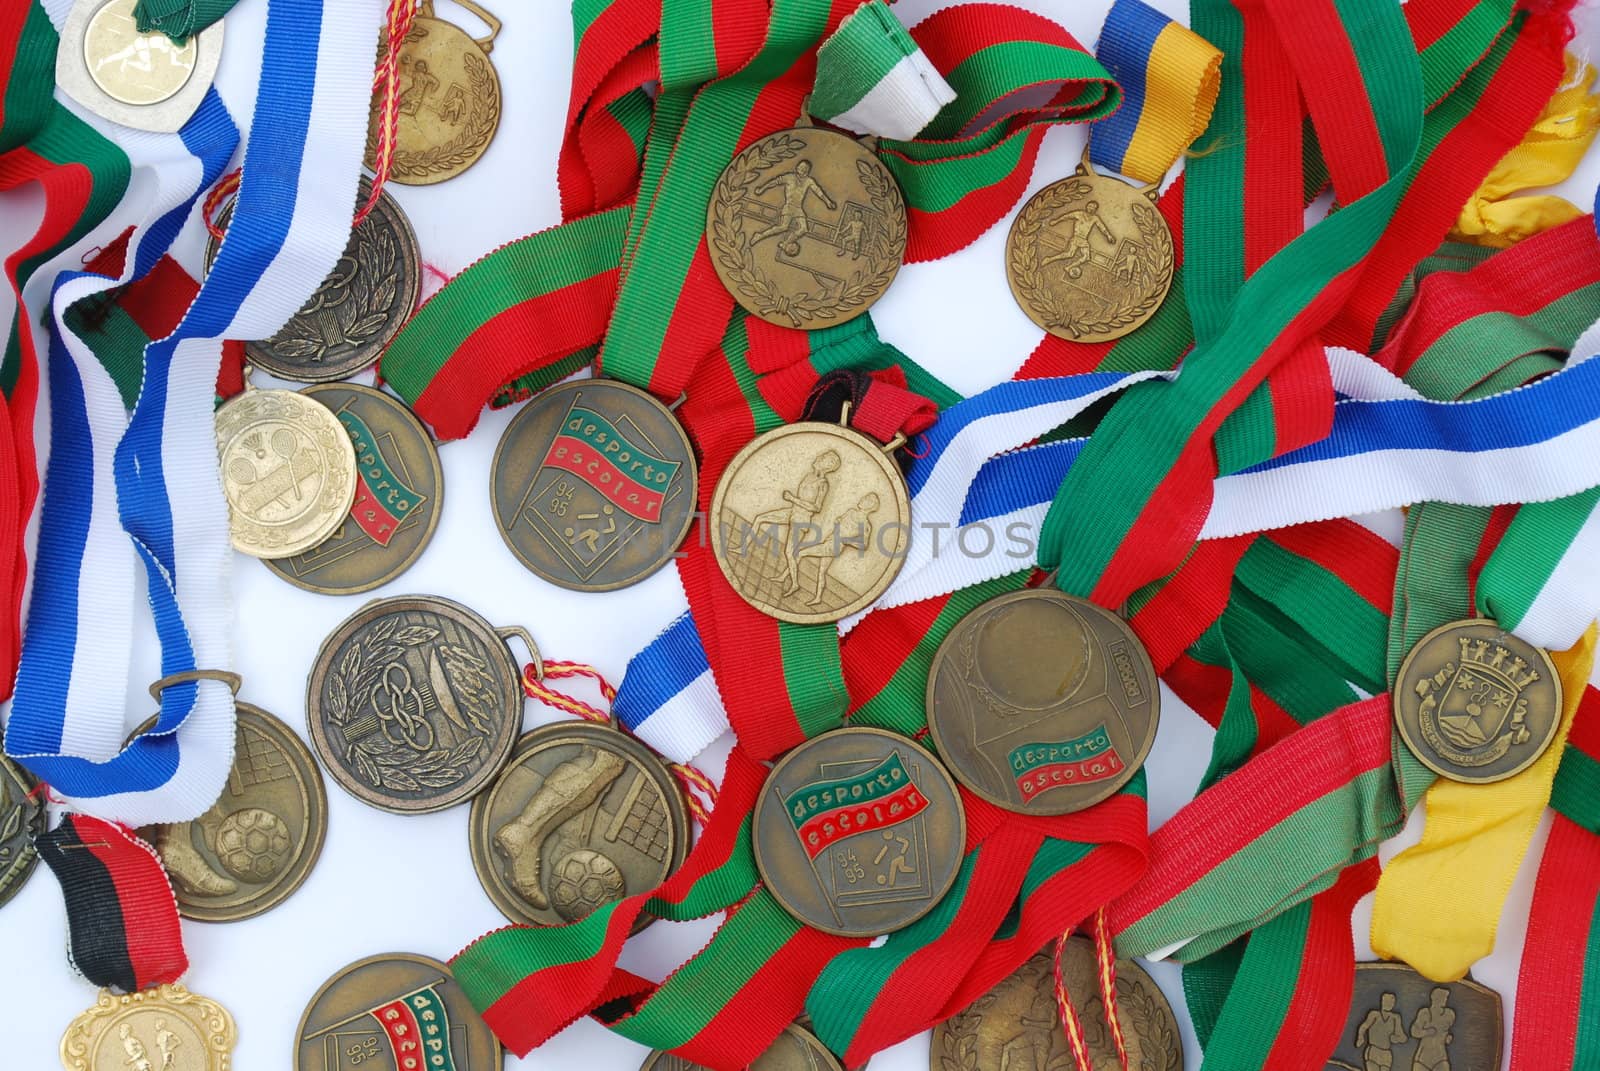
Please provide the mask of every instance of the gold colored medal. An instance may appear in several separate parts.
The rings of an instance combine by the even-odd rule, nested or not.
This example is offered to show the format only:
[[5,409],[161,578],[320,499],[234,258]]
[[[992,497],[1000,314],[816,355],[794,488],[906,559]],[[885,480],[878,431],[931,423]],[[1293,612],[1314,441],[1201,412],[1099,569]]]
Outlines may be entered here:
[[[400,50],[398,108],[395,148],[389,180],[408,185],[431,185],[457,176],[478,161],[491,143],[500,122],[501,94],[499,78],[489,57],[501,27],[500,20],[472,0],[456,0],[457,4],[482,20],[490,28],[486,37],[474,38],[456,24],[434,16],[434,0],[423,0]],[[375,94],[365,164],[374,169],[383,95]]]
[[357,473],[355,453],[348,435],[333,412],[316,400],[294,391],[248,389],[221,407],[214,416],[223,488],[229,507],[232,542],[239,551],[260,558],[289,557],[315,547],[341,526],[354,500]]
[[123,996],[102,989],[95,1005],[76,1018],[63,1037],[60,1048],[62,1064],[69,1071],[126,1071],[145,1068],[167,1071],[228,1071],[237,1037],[234,1021],[228,1011],[215,1001],[190,992],[180,984],[167,984]]
[[1156,186],[1141,188],[1096,172],[1086,157],[1074,174],[1043,189],[1027,202],[1010,229],[1007,246],[1007,275],[1014,297],[1032,321],[1051,334],[1073,342],[1107,342],[1132,332],[1153,316],[1170,290],[1175,264],[1175,245],[1168,225],[1155,206]]

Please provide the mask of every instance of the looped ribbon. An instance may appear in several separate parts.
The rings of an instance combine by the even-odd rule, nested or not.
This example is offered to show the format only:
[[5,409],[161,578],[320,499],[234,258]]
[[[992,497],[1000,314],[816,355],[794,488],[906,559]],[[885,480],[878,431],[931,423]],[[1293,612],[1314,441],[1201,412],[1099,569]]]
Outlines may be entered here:
[[223,18],[239,0],[137,0],[133,13],[137,29],[140,33],[161,32],[179,45]]

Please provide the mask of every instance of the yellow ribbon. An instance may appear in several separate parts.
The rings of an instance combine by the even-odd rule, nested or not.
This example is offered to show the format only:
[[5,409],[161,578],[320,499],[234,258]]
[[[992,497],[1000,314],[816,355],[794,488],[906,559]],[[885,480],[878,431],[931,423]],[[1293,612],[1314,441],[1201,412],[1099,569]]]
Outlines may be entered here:
[[1570,650],[1550,654],[1563,686],[1563,711],[1555,740],[1534,764],[1511,778],[1491,784],[1468,784],[1441,778],[1424,793],[1425,827],[1420,843],[1402,852],[1388,865],[1378,884],[1371,928],[1371,946],[1382,957],[1406,962],[1432,981],[1445,982],[1461,979],[1473,963],[1491,951],[1504,901],[1548,800],[1573,717],[1585,691],[1594,661],[1597,631],[1594,624]]
[[1520,190],[1557,184],[1571,175],[1595,137],[1600,121],[1600,99],[1588,92],[1596,77],[1596,70],[1569,54],[1566,59],[1567,78],[1521,143],[1501,159],[1463,209],[1450,237],[1486,246],[1504,248],[1534,234],[1577,218],[1583,211],[1558,195],[1510,196]]

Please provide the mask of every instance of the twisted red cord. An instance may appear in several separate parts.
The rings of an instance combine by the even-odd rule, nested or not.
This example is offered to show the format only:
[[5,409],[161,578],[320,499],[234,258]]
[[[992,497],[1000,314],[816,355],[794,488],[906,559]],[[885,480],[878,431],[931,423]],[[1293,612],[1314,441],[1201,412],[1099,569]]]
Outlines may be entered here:
[[[1116,993],[1116,967],[1115,952],[1105,911],[1103,906],[1094,917],[1091,929],[1095,950],[1097,980],[1110,1036],[1123,1071],[1129,1071],[1129,1064]],[[1058,1012],[1078,1071],[1094,1071],[1094,1064],[1083,1035],[1081,1020],[1065,983],[1062,966],[1065,946],[1072,933],[1068,932],[1057,939],[1054,954],[1054,989]]]

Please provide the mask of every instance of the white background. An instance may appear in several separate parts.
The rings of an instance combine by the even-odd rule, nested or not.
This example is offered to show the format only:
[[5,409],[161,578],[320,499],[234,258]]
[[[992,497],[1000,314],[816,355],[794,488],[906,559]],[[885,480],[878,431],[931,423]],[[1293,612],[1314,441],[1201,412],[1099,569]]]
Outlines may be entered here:
[[[290,1066],[295,1029],[305,1003],[326,978],[352,960],[396,949],[447,958],[475,936],[504,922],[476,883],[467,848],[467,807],[418,818],[387,815],[358,803],[329,781],[330,828],[322,859],[301,891],[261,919],[225,925],[183,924],[192,968],[185,982],[231,1009],[239,1028],[237,1071],[275,1071]],[[490,518],[487,476],[493,449],[511,413],[488,413],[471,437],[441,450],[447,487],[443,517],[431,546],[408,574],[371,596],[331,598],[295,589],[247,557],[236,560],[237,664],[245,679],[243,698],[275,713],[304,735],[304,682],[322,638],[370,597],[434,592],[468,603],[497,625],[527,625],[548,657],[588,661],[619,681],[628,659],[685,605],[673,569],[622,592],[586,595],[559,590],[530,575],[506,550]],[[434,187],[389,187],[415,227],[425,260],[451,275],[490,249],[559,220],[554,174],[573,48],[565,5],[488,0],[505,25],[492,54],[502,82],[504,112],[498,135],[484,159],[460,177]],[[955,257],[905,268],[874,313],[881,335],[965,393],[1008,379],[1040,337],[1009,296],[1002,264],[1004,224]],[[6,1067],[37,1071],[56,1065],[60,1032],[96,995],[65,963],[65,921],[58,886],[42,866],[0,917],[0,1006],[7,1010]],[[1162,726],[1149,765],[1151,823],[1160,824],[1191,796],[1209,755],[1211,730],[1165,690]],[[513,1067],[631,1071],[644,1059],[645,1050],[585,1019]],[[265,0],[243,0],[228,18],[220,87],[240,125],[248,124],[260,59]],[[1474,976],[1502,992],[1510,1009],[1542,829],[1506,905],[1497,951],[1476,966]],[[658,978],[709,938],[711,924],[658,924],[629,944],[623,964]],[[1023,0],[1093,47],[1109,0]],[[1069,172],[1082,153],[1082,130],[1057,129],[1048,136],[1029,192]],[[139,636],[127,717],[130,728],[150,713],[144,687],[156,674],[156,645],[147,623]],[[0,243],[9,249],[38,223],[39,200],[26,191],[0,201]],[[926,1034],[875,1057],[874,1071],[921,1071],[928,1066]],[[1182,1020],[1191,1069],[1200,1062],[1174,966],[1152,968]],[[1600,171],[1593,155],[1563,193],[1586,205]],[[191,272],[198,272],[203,232],[193,219],[178,252]],[[911,25],[941,5],[933,0],[900,0],[898,14]],[[477,32],[472,15],[442,0],[437,13]],[[1369,900],[1354,919],[1358,952],[1365,958]],[[529,704],[528,726],[555,719],[554,712]],[[719,774],[725,741],[705,756],[706,769]],[[1158,0],[1157,6],[1184,18],[1182,0]],[[1416,839],[1418,821],[1383,856]],[[1394,518],[1377,518],[1379,530],[1398,531]],[[1591,31],[1575,47],[1600,41]]]

